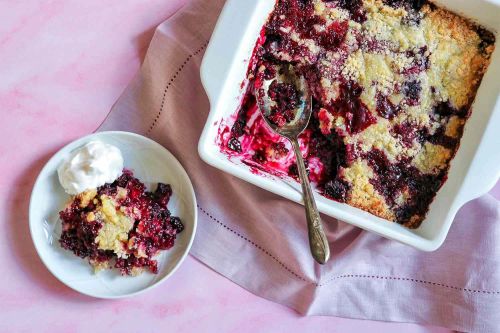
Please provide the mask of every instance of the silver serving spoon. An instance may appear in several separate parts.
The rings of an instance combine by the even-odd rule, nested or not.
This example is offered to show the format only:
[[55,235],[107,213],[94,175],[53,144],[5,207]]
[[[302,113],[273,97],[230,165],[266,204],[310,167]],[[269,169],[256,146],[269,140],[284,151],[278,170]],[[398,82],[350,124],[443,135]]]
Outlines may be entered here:
[[[315,201],[302,155],[299,146],[298,139],[298,135],[305,130],[309,122],[312,112],[312,100],[304,78],[297,75],[291,66],[280,68],[279,73],[273,80],[263,80],[262,85],[255,92],[257,103],[265,121],[273,131],[289,140],[293,147],[296,159],[306,213],[310,249],[313,257],[319,264],[324,264],[328,261],[330,254],[329,245],[323,229],[321,219]],[[268,96],[269,88],[274,79],[281,83],[293,84],[299,94],[299,104],[296,110],[294,119],[290,122],[280,127],[269,120],[268,117],[271,113],[271,109],[275,102]]]

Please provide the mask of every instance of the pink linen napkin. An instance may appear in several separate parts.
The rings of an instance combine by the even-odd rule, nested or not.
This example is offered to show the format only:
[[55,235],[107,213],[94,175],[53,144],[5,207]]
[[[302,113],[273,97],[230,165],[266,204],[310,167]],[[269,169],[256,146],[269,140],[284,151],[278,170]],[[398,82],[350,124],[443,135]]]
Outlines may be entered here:
[[99,130],[126,130],[148,136],[165,146],[180,160],[192,179],[199,204],[199,227],[191,254],[218,272],[257,295],[291,307],[303,314],[336,316],[437,325],[461,331],[491,332],[500,330],[500,204],[494,197],[487,195],[466,205],[458,214],[444,246],[434,253],[423,253],[323,215],[333,254],[326,266],[316,265],[309,253],[303,207],[247,183],[207,165],[198,157],[197,144],[209,110],[209,103],[200,82],[199,65],[222,5],[222,0],[195,0],[157,28],[141,70],[114,106],[112,111]]

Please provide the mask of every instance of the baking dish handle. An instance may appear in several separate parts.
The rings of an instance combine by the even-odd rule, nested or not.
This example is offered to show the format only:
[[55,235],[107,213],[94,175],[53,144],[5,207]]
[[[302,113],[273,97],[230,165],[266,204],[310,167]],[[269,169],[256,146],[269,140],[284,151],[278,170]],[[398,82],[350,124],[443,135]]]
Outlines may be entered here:
[[[244,36],[248,25],[248,21],[252,19],[252,13],[258,9],[251,1],[243,0],[227,0],[222,10],[213,32],[202,62],[200,72],[202,83],[209,98],[211,105],[214,106],[222,92],[232,66],[233,61],[238,58],[237,56],[238,52],[242,52],[240,40],[231,36]],[[247,46],[252,48],[252,45]]]
[[490,191],[496,184],[500,178],[500,132],[497,125],[500,124],[500,99],[498,99],[493,113],[489,121],[483,136],[477,148],[477,150],[471,162],[469,169],[462,185],[459,197],[461,206],[467,202],[479,197]]

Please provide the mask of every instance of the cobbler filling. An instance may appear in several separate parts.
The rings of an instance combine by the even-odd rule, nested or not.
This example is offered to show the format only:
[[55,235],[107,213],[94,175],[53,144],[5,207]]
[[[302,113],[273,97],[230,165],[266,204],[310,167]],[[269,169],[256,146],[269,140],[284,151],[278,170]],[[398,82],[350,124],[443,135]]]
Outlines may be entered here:
[[271,113],[267,116],[270,122],[279,127],[282,127],[292,121],[295,117],[297,106],[298,108],[299,98],[296,87],[290,83],[282,83],[276,80],[273,80],[269,87],[268,94],[270,99],[274,104],[271,108]]
[[278,83],[279,68],[288,66],[305,79],[313,100],[313,116],[307,129],[301,134],[299,141],[311,178],[321,193],[330,198],[360,208],[380,217],[411,227],[419,227],[435,195],[446,179],[450,162],[456,151],[477,90],[494,48],[495,35],[463,18],[423,0],[278,0],[275,8],[264,27],[253,54],[247,75],[248,85],[240,108],[233,118],[221,124],[218,141],[222,151],[231,156],[236,156],[252,168],[278,175],[287,175],[297,179],[297,169],[290,144],[268,128],[258,109],[254,92],[260,88],[264,80],[272,80],[269,94],[275,106],[267,120],[277,126],[283,126],[294,118],[293,110],[299,101],[294,86]]
[[123,174],[113,183],[104,185],[94,190],[90,190],[77,195],[67,207],[59,213],[63,228],[60,243],[63,248],[71,251],[76,255],[82,258],[88,258],[89,262],[98,270],[109,267],[113,262],[123,275],[136,275],[147,269],[154,273],[158,272],[157,262],[154,258],[160,251],[169,249],[173,246],[177,234],[183,231],[184,227],[180,219],[171,215],[167,207],[172,191],[170,185],[159,183],[155,192],[148,192],[143,183],[133,176],[132,171],[124,170]]

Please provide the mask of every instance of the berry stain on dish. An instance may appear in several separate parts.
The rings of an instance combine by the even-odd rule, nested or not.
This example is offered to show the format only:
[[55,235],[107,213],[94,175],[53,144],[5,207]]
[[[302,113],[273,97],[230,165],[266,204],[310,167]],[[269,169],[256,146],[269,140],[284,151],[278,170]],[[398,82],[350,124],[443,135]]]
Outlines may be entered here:
[[240,106],[231,121],[220,123],[218,142],[223,153],[238,158],[251,168],[297,180],[297,169],[290,144],[271,131],[258,110],[255,93],[265,81],[272,81],[268,95],[275,105],[267,120],[277,126],[283,126],[293,120],[297,97],[294,87],[273,81],[280,74],[277,68],[291,66],[306,82],[312,98],[313,114],[308,127],[299,138],[301,150],[309,170],[309,177],[323,196],[361,209],[379,217],[416,229],[424,219],[436,194],[446,180],[450,164],[459,146],[465,124],[471,112],[471,107],[494,48],[495,38],[492,33],[462,17],[424,0],[278,0],[257,41],[247,73],[247,86]]
[[152,192],[147,191],[145,185],[133,175],[132,171],[123,168],[123,158],[118,148],[99,141],[92,141],[74,152],[58,169],[60,183],[72,197],[66,208],[59,213],[62,224],[62,233],[59,241],[62,248],[71,251],[77,256],[88,260],[96,271],[113,267],[119,269],[122,275],[136,276],[147,270],[153,273],[158,273],[158,264],[155,258],[161,251],[173,248],[177,234],[184,230],[184,225],[178,217],[172,216],[167,206],[173,190],[168,184],[158,183],[156,190]]

